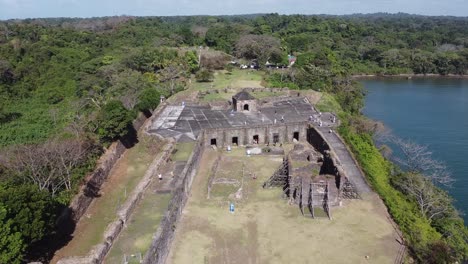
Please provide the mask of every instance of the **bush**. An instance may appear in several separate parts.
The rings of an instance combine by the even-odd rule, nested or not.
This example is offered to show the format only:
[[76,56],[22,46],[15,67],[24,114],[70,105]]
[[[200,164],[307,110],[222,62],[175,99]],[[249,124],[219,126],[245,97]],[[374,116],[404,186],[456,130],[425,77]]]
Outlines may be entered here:
[[198,82],[212,82],[214,78],[214,76],[212,72],[206,69],[200,69],[202,70],[198,71],[195,77]]
[[4,183],[0,185],[0,263],[21,263],[22,258],[24,253],[31,244],[39,241],[52,233],[55,225],[58,206],[47,191],[40,191],[36,186],[30,185],[16,185]]
[[118,139],[128,134],[129,128],[132,124],[132,120],[134,119],[135,115],[134,113],[126,109],[120,101],[115,100],[109,102],[101,108],[97,118],[98,126],[98,134],[103,142],[110,142]]
[[149,110],[150,111],[154,110],[159,104],[161,95],[160,92],[153,88],[148,88],[150,89],[146,89],[140,94],[139,98],[139,102],[137,106],[137,107],[140,111],[144,112]]

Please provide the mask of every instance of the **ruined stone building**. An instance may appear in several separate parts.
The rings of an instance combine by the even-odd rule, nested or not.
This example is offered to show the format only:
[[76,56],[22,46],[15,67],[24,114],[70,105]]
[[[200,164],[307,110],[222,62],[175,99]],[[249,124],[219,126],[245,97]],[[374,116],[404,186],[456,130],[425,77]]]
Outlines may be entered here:
[[233,95],[231,103],[232,108],[217,110],[205,105],[169,105],[152,125],[149,131],[164,136],[174,137],[180,141],[195,140],[201,135],[205,146],[223,147],[232,146],[278,145],[294,142],[298,143],[284,161],[283,165],[269,181],[265,183],[265,187],[282,187],[290,203],[298,205],[302,213],[314,217],[324,215],[330,217],[330,207],[338,205],[342,197],[353,198],[357,197],[354,188],[343,172],[333,152],[323,138],[320,132],[314,127],[319,125],[313,120],[331,120],[332,115],[328,113],[318,113],[305,97],[288,97],[272,98],[268,100],[258,100],[245,90]]

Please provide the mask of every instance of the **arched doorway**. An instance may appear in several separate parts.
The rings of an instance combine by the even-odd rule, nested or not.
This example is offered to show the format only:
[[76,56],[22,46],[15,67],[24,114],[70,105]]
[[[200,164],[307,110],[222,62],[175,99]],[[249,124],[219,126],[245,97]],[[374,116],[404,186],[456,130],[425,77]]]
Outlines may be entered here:
[[249,106],[250,105],[246,104],[243,106],[243,110],[248,111],[249,111]]

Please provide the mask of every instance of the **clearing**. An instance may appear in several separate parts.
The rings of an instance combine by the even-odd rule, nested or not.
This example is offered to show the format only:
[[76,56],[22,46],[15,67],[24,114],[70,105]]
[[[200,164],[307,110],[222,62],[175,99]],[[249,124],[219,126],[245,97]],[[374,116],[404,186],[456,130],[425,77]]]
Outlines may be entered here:
[[[245,157],[245,148],[235,148],[229,153],[219,150],[207,149],[202,158],[200,168],[192,187],[192,192],[177,228],[174,242],[167,263],[177,264],[184,263],[357,263],[393,263],[400,245],[396,242],[398,235],[387,217],[386,209],[375,193],[362,200],[346,200],[343,207],[332,208],[333,221],[326,218],[313,219],[302,216],[297,206],[288,205],[286,200],[282,199],[281,189],[263,189],[262,185],[273,173],[282,162],[282,156],[264,155]],[[210,176],[213,182],[209,200],[207,196]],[[229,206],[232,201],[235,206],[235,213],[229,213]],[[218,159],[218,166],[213,166]]]

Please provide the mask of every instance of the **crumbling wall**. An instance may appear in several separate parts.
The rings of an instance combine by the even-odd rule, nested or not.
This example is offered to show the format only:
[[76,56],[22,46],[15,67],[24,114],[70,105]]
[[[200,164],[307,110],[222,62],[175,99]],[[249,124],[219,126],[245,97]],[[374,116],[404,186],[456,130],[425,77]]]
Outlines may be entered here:
[[143,260],[143,264],[165,263],[167,256],[168,256],[178,222],[182,214],[182,211],[186,203],[189,196],[192,183],[197,171],[204,150],[203,131],[199,137],[197,144],[188,160],[187,164],[182,173],[182,183],[178,186],[174,192],[167,211],[156,232],[153,236],[153,241]]
[[[98,194],[101,187],[107,178],[111,170],[117,161],[122,155],[125,152],[126,148],[120,140],[111,144],[110,146],[100,158],[97,163],[96,169],[86,177],[85,184],[81,187],[79,192],[73,199],[68,208],[64,210],[59,218],[58,223],[59,227],[63,223],[70,219],[75,222],[78,222],[93,200]],[[135,130],[139,130],[147,119],[143,114],[140,114],[136,120],[133,123]]]
[[120,233],[126,223],[129,219],[134,209],[140,200],[144,192],[151,182],[155,177],[157,169],[161,166],[162,163],[167,161],[173,150],[175,145],[175,141],[171,139],[165,146],[159,158],[155,158],[148,168],[144,176],[132,192],[129,197],[122,206],[117,213],[117,219],[108,225],[103,235],[103,242],[93,247],[86,257],[71,257],[60,260],[58,264],[102,263],[102,262]]
[[323,135],[314,127],[310,127],[308,130],[308,142],[324,155],[324,162],[321,173],[335,175],[336,179],[335,184],[339,191],[338,196],[332,201],[330,201],[330,205],[334,205],[338,203],[340,198],[347,198],[354,199],[359,198],[359,194],[357,192],[355,188],[352,184],[348,179],[339,159],[338,156],[331,147]]

